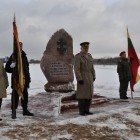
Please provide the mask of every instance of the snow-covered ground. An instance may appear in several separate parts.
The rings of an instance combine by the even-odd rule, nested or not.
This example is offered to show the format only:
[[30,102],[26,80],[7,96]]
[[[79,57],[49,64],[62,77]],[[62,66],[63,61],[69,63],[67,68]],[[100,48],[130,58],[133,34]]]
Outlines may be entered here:
[[[29,109],[36,115],[33,117],[26,117],[22,115],[22,109],[20,106],[17,110],[17,119],[13,120],[11,119],[10,100],[10,96],[11,90],[10,85],[7,90],[8,94],[7,98],[3,100],[2,110],[1,112],[3,120],[0,124],[0,140],[15,139],[38,139],[55,140],[59,139],[90,140],[98,140],[102,139],[113,140],[121,140],[119,139],[128,140],[139,140],[140,138],[140,82],[136,84],[135,88],[134,99],[124,100],[119,100],[119,95],[118,91],[119,85],[118,76],[116,70],[116,66],[107,66],[97,65],[95,66],[96,76],[96,80],[94,86],[94,91],[99,94],[108,98],[114,98],[108,103],[107,103],[93,107],[91,110],[95,114],[88,116],[82,117],[78,115],[78,111],[63,114],[59,114],[59,101],[60,93],[45,93],[43,88],[47,81],[42,72],[40,68],[39,64],[31,64],[30,67],[31,78],[32,80],[29,91]],[[130,88],[128,92],[128,97],[131,97]],[[10,75],[8,74],[9,82],[10,80]],[[77,80],[74,80],[75,85]]]
[[[100,93],[100,95],[108,97],[120,98],[119,97],[118,91],[119,85],[118,75],[116,71],[116,66],[100,65],[95,65],[96,76],[96,80],[94,85],[95,89],[94,89],[96,93]],[[31,81],[32,79],[29,91],[30,96],[31,95],[35,95],[35,94],[40,92],[44,92],[44,86],[47,82],[47,81],[40,68],[40,65],[38,64],[31,64],[30,67]],[[140,92],[140,82],[138,82],[135,86],[135,90],[134,97],[135,97],[139,96]],[[130,88],[128,90],[128,97],[131,97]],[[8,90],[8,95],[11,91],[11,89],[9,85]],[[10,74],[8,74],[9,82],[10,80]],[[74,79],[74,83],[76,84],[76,79]]]

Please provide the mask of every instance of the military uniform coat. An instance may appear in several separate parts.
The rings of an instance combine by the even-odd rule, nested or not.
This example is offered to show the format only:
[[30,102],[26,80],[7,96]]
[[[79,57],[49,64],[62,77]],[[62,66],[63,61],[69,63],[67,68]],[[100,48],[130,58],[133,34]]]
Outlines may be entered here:
[[5,98],[7,96],[6,89],[8,86],[8,78],[5,70],[3,64],[2,60],[0,60],[0,98]]
[[129,62],[127,58],[120,58],[120,60],[118,62],[117,68],[117,72],[119,76],[119,81],[122,82],[130,81],[131,79],[131,73],[130,66]]
[[[91,99],[93,94],[93,83],[95,79],[95,72],[93,64],[93,59],[91,55],[91,54],[87,53],[89,54],[85,54],[81,52],[77,54],[74,59],[74,68],[77,81],[77,85],[76,98],[79,99]],[[78,82],[79,80],[83,80],[84,82],[83,86],[82,84],[81,86]]]

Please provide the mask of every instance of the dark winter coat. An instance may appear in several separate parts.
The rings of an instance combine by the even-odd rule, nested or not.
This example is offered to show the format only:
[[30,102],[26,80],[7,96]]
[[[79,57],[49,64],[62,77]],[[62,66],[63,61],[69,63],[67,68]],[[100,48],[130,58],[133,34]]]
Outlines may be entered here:
[[118,62],[117,68],[117,72],[119,76],[119,80],[123,82],[124,81],[125,82],[126,81],[130,81],[131,79],[131,73],[130,66],[129,62],[127,58],[120,58],[120,60]]
[[[85,55],[85,54],[81,52],[82,53],[78,53],[75,57],[74,62],[74,68],[77,81],[77,87],[76,98],[79,99],[91,99],[93,94],[93,83],[95,79],[95,72],[93,64],[93,59],[91,55],[90,53],[89,55],[89,53]],[[84,81],[84,84],[80,85],[78,81],[79,81],[82,80]]]
[[[31,81],[29,70],[29,63],[25,52],[23,50],[22,53],[21,57],[22,56],[23,71],[25,78],[25,87],[28,88],[29,88],[29,85]],[[12,89],[13,87],[13,83],[14,85],[13,78],[14,78],[13,75],[13,68],[12,68],[9,66],[13,63],[11,62],[15,62],[13,60],[13,54],[12,54],[6,64],[5,68],[6,72],[11,73],[12,73],[11,84]]]

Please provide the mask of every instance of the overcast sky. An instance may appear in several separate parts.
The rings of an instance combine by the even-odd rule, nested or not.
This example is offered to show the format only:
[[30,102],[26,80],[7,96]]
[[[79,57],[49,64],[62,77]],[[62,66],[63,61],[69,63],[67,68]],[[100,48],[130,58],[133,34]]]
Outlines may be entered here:
[[74,54],[78,53],[80,50],[79,44],[84,41],[90,41],[90,52],[94,58],[105,57],[110,57],[117,56],[123,50],[127,51],[126,25],[128,26],[130,35],[136,51],[137,51],[139,58],[140,56],[140,0],[0,0],[0,57],[9,56],[12,52],[13,43],[12,26],[14,12],[16,15],[16,21],[18,29],[19,35],[20,40],[24,43],[24,49],[27,54],[28,58],[41,59],[41,58],[46,47],[48,41],[53,34],[53,33],[62,28],[63,28],[73,37],[73,42]]

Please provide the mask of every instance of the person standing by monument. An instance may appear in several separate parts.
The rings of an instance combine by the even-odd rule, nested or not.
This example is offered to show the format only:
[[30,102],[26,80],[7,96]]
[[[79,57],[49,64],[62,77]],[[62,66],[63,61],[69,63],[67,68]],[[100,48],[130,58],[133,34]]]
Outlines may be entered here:
[[[33,113],[29,112],[27,108],[28,108],[28,91],[29,85],[31,81],[29,70],[29,63],[25,52],[22,50],[23,44],[22,42],[19,42],[20,47],[21,51],[22,62],[23,66],[23,70],[25,82],[23,93],[23,99],[21,99],[21,103],[23,110],[23,115],[31,116],[35,115]],[[14,89],[15,85],[14,87],[14,81],[13,70],[16,65],[16,64],[13,59],[13,55],[15,54],[12,54],[7,62],[5,67],[6,71],[6,72],[11,73],[12,73],[11,84],[12,90],[13,88],[12,93],[11,101],[12,103],[11,108],[13,112],[13,109],[17,109],[19,100],[19,96],[15,88]]]
[[80,44],[81,48],[81,52],[75,55],[74,62],[74,69],[77,81],[77,85],[76,98],[78,99],[79,113],[79,114],[83,116],[88,115],[94,114],[93,113],[89,111],[92,98],[93,92],[93,82],[94,82],[96,78],[95,76],[95,72],[93,64],[93,59],[91,54],[89,52],[88,54],[89,46],[89,42],[83,42]]
[[126,52],[124,51],[120,53],[120,58],[118,62],[117,68],[117,72],[119,76],[120,87],[119,90],[120,95],[120,99],[128,99],[127,95],[127,91],[129,83],[129,82],[131,79],[131,74],[130,65],[128,59],[126,57]]
[[[0,58],[0,109],[1,111],[2,99],[2,98],[6,98],[7,94],[6,89],[8,87],[9,83],[8,82],[8,78],[6,72],[4,68],[3,62]],[[0,120],[1,121],[2,121],[1,117]]]

